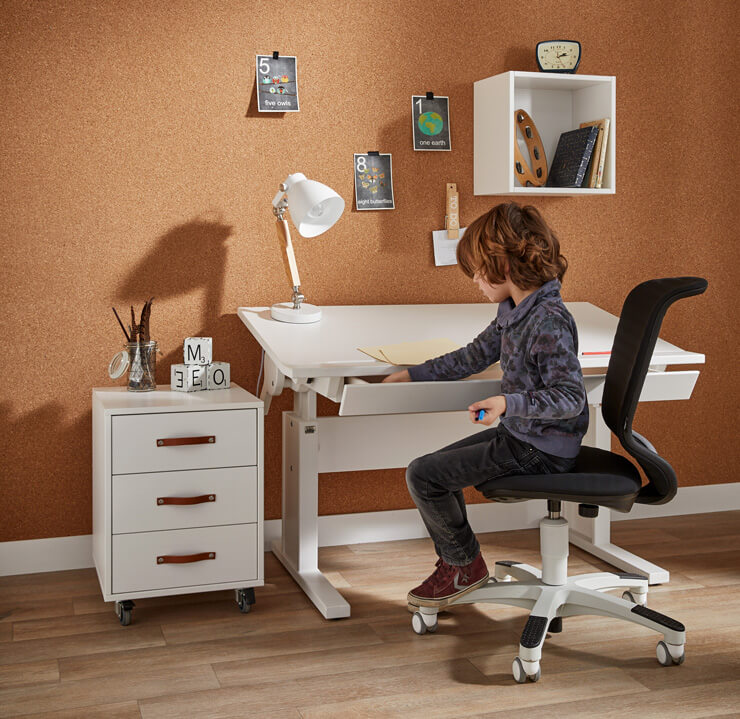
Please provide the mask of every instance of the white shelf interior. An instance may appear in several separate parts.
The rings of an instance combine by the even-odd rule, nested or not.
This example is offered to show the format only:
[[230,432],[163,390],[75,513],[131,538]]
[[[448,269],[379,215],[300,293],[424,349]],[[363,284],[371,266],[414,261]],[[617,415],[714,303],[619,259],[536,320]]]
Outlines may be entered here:
[[[475,159],[474,191],[476,195],[509,195],[514,194],[553,195],[611,194],[615,193],[615,78],[611,76],[594,76],[560,75],[525,72],[508,72],[475,83]],[[561,133],[578,128],[581,123],[609,117],[610,124],[606,158],[601,188],[524,187],[518,181],[514,167],[513,141],[516,136],[524,158],[529,157],[526,145],[514,126],[514,112],[521,108],[531,116],[542,139],[548,166],[550,168]]]

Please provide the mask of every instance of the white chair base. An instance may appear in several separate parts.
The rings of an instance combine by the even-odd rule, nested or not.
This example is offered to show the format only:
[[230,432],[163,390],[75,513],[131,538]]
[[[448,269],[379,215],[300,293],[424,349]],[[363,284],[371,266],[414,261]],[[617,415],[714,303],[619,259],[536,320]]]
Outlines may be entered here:
[[[658,661],[665,666],[684,663],[685,628],[681,623],[646,607],[648,579],[637,574],[601,572],[567,577],[568,525],[566,520],[552,515],[539,523],[543,560],[543,570],[518,562],[496,562],[494,574],[485,585],[472,591],[444,607],[408,607],[415,610],[412,620],[413,630],[420,635],[437,629],[437,611],[455,605],[485,602],[511,605],[530,609],[530,615],[521,637],[518,656],[514,659],[512,670],[516,682],[537,681],[540,677],[540,660],[546,635],[553,619],[581,615],[600,615],[634,622],[663,634],[664,640],[659,642],[656,651]],[[623,589],[622,598],[604,592]],[[561,631],[553,626],[552,631]]]

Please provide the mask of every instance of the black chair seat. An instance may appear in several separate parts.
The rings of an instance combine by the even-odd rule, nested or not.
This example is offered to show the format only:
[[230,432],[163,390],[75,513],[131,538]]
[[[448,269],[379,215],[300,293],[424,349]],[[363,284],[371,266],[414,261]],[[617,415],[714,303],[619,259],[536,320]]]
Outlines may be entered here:
[[476,487],[485,497],[493,501],[509,499],[548,499],[575,502],[609,507],[622,512],[629,512],[641,489],[641,477],[636,467],[624,457],[608,451],[582,445],[573,472],[569,473],[530,475],[510,475],[490,480]]

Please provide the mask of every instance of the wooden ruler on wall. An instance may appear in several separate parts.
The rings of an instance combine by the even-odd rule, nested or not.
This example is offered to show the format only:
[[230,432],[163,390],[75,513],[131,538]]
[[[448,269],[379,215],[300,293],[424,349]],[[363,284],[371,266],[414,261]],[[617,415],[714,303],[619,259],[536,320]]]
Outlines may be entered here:
[[459,239],[459,234],[460,223],[459,216],[459,195],[457,190],[456,183],[447,183],[446,188],[446,220],[445,224],[447,231],[448,239]]

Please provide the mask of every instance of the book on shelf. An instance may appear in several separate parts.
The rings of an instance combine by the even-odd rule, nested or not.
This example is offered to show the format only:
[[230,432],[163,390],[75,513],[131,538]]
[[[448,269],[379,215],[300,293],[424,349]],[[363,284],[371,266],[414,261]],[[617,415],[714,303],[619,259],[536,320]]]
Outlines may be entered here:
[[588,186],[592,188],[602,188],[603,173],[606,156],[607,143],[609,134],[609,126],[610,122],[609,118],[604,118],[599,120],[583,123],[579,126],[582,128],[592,126],[597,126],[599,130],[598,136],[593,150],[588,172]]
[[560,135],[552,164],[549,171],[546,186],[553,187],[582,187],[586,172],[593,150],[599,130],[598,126],[591,126],[565,132]]

